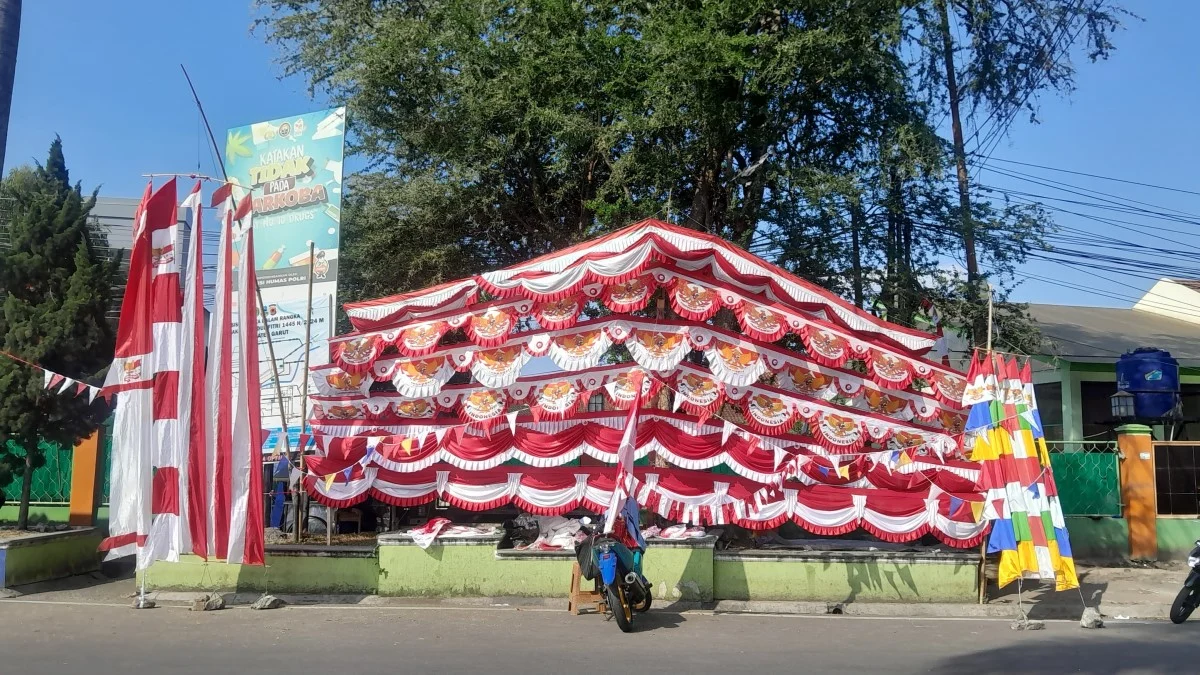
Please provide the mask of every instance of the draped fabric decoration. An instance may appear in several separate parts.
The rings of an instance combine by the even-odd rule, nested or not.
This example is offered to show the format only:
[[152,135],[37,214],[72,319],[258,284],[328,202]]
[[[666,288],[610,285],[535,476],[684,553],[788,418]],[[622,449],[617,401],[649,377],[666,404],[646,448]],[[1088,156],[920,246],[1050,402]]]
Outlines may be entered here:
[[972,361],[963,403],[971,407],[965,431],[972,459],[981,463],[980,485],[987,499],[979,510],[983,521],[993,524],[987,552],[1000,554],[998,578],[1001,587],[1021,578],[1055,580],[1056,590],[1078,588],[1078,582],[1069,541],[1034,396],[1029,363],[1021,370],[1015,359],[1007,360],[1002,356],[985,353]]
[[[753,362],[754,353],[762,356],[767,369],[777,373],[789,362],[853,372],[857,361],[866,365],[866,378],[881,387],[904,390],[917,378],[927,381],[922,394],[951,406],[959,407],[964,379],[944,366],[883,346],[874,346],[833,330],[807,328],[799,332],[808,354],[799,355],[756,337],[764,335],[751,329],[745,336],[713,326],[666,320],[655,321],[636,317],[616,316],[558,328],[543,327],[529,332],[511,333],[521,308],[498,308],[494,306],[485,311],[460,313],[453,322],[437,321],[352,337],[335,338],[333,353],[334,361],[343,371],[355,374],[370,370],[378,380],[388,379],[396,363],[436,355],[448,355],[459,370],[466,370],[476,354],[498,347],[520,347],[533,356],[549,355],[561,369],[573,371],[596,366],[614,343],[629,346],[640,366],[662,372],[671,370],[691,349],[710,350],[715,346],[724,354],[740,347],[747,365],[763,368]],[[446,332],[457,325],[463,327],[469,342],[438,346]],[[730,363],[732,377],[744,377],[738,363]],[[770,326],[759,321],[764,331]],[[574,298],[559,302],[576,303]]]
[[[757,530],[792,522],[824,537],[862,529],[888,541],[908,541],[931,533],[954,547],[980,544],[989,522],[973,517],[983,501],[979,464],[964,459],[958,444],[967,419],[961,404],[966,382],[961,373],[924,357],[937,341],[931,334],[891,324],[714,236],[646,220],[618,232],[515,266],[419,291],[344,306],[357,332],[333,338],[332,365],[313,368],[312,419],[320,454],[307,457],[306,489],[320,502],[343,507],[370,497],[401,507],[440,500],[463,509],[483,510],[511,504],[538,514],[557,515],[581,506],[598,512],[628,497],[671,520],[702,525],[735,523]],[[612,470],[568,465],[586,456],[609,464],[652,456],[669,467],[636,469],[622,492]],[[804,348],[801,353],[775,343],[790,335]],[[658,319],[632,315],[651,307],[657,296]],[[605,411],[588,410],[596,394],[603,395]],[[707,473],[723,465],[733,475]],[[737,323],[717,316],[724,307]],[[677,318],[663,318],[666,304]]]
[[[790,521],[820,536],[839,536],[861,528],[886,541],[903,543],[930,534],[949,545],[962,548],[978,546],[986,534],[980,524],[973,520],[969,494],[958,495],[933,487],[906,493],[826,485],[785,484],[783,498],[755,512],[752,496],[758,485],[740,478],[678,469],[667,470],[638,467],[634,469],[634,491],[641,506],[673,521],[703,525],[735,524],[754,530],[769,529]],[[337,508],[347,508],[370,497],[397,507],[415,507],[439,499],[464,510],[483,511],[511,504],[536,515],[561,515],[580,507],[603,513],[611,499],[615,485],[611,467],[565,467],[561,468],[505,467],[483,470],[467,470],[436,464],[416,473],[398,473],[374,466],[351,465],[350,478],[326,485],[316,476],[332,467],[311,463],[312,472],[303,482],[316,501]]]

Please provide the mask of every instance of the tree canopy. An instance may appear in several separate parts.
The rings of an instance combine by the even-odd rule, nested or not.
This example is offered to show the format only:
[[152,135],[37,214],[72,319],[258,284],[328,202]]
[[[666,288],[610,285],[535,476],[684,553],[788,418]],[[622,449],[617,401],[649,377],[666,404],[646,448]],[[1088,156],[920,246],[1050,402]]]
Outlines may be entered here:
[[[623,0],[599,4],[567,0],[258,0],[257,26],[278,49],[285,74],[304,78],[312,91],[350,106],[351,150],[369,166],[349,181],[342,256],[355,261],[343,277],[346,296],[377,297],[524,260],[649,215],[717,234],[905,324],[915,320],[930,300],[966,326],[977,307],[952,269],[967,226],[979,241],[980,261],[1005,293],[1012,272],[1052,224],[1038,207],[971,199],[967,218],[954,194],[947,143],[938,135],[947,102],[935,65],[946,44],[932,39],[939,0],[832,2],[825,0]],[[968,28],[969,44],[955,47],[972,110],[1006,115],[1044,87],[1070,88],[1071,72],[1064,59],[1071,47],[1059,25],[1093,27],[1093,56],[1106,56],[1115,19],[1072,10],[1078,0],[952,0],[955,22]],[[1107,3],[1089,0],[1086,9],[1104,10]]]
[[[112,361],[113,331],[106,319],[117,262],[104,260],[97,249],[107,246],[104,234],[91,227],[88,216],[95,203],[95,193],[85,197],[80,184],[71,185],[60,139],[51,144],[46,164],[13,170],[4,182],[1,196],[8,201],[11,216],[5,227],[6,246],[0,249],[0,288],[3,292],[3,311],[0,315],[0,343],[7,354],[80,381],[89,381]],[[41,440],[69,447],[96,430],[108,414],[104,401],[89,402],[88,395],[45,390],[42,372],[10,358],[0,358],[0,486],[9,483],[14,473],[24,476],[19,526],[26,526],[32,471],[44,462],[38,447]]]

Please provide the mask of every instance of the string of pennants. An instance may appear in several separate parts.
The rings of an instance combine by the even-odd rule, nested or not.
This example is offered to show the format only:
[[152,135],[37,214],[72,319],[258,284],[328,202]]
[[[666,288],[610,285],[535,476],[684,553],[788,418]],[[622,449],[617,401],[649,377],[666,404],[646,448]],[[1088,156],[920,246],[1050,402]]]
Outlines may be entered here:
[[84,391],[88,391],[88,400],[91,404],[100,393],[101,389],[76,379],[50,370],[5,351],[0,351],[0,355],[8,358],[13,361],[43,372],[43,388],[47,390],[55,390],[59,393],[73,392],[73,396],[77,397],[82,395]]
[[44,369],[43,370],[44,378],[44,388],[48,390],[57,388],[57,393],[65,393],[73,389],[75,397],[80,396],[86,389],[88,396],[89,403],[93,402],[100,391],[100,388],[58,373]]

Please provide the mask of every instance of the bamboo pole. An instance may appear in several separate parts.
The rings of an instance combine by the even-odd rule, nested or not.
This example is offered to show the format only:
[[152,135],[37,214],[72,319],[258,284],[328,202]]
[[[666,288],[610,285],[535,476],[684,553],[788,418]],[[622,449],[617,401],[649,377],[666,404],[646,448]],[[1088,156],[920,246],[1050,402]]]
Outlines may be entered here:
[[[315,243],[310,240],[309,246],[306,313],[305,318],[305,348],[302,375],[302,404],[300,410],[302,431],[307,429],[307,410],[309,370],[309,362],[311,350],[311,329]],[[301,483],[298,479],[293,497],[294,521],[294,532],[293,541],[299,544],[302,520],[301,509],[302,494]],[[298,446],[296,454],[296,466],[302,469],[304,448]]]

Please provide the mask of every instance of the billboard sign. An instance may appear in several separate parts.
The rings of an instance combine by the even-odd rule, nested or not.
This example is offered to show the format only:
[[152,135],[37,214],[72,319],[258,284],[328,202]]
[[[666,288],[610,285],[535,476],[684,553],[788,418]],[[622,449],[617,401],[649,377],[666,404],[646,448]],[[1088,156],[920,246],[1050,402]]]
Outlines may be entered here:
[[[305,312],[307,308],[309,277],[309,242],[313,242],[310,366],[329,363],[328,339],[332,333],[336,301],[342,195],[342,172],[346,111],[340,107],[235,127],[226,133],[225,169],[238,200],[247,193],[252,194],[256,271],[275,355],[288,425],[293,435],[298,432],[305,415],[302,408]],[[260,316],[258,329],[261,365],[263,427],[276,432],[283,428],[275,392],[275,378],[266,343],[267,331]],[[235,251],[234,266],[240,265]]]

